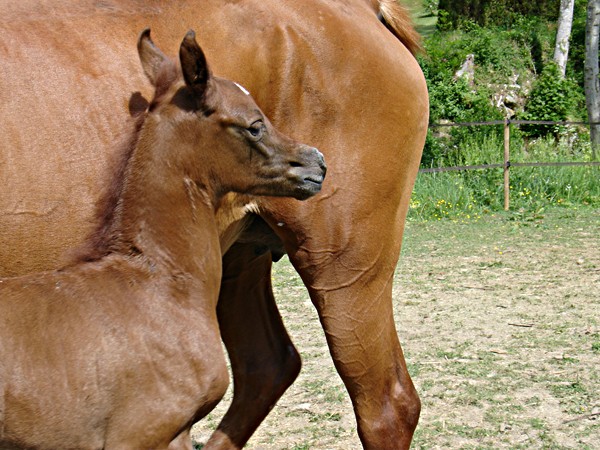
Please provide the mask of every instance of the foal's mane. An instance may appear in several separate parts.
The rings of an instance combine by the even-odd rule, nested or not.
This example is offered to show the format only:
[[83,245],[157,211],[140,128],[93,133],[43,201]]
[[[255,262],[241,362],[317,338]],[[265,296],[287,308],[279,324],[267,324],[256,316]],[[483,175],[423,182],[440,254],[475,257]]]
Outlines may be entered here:
[[[166,99],[165,95],[173,84],[180,78],[180,72],[179,66],[174,60],[168,59],[161,66],[156,76],[154,97],[149,104],[138,91],[132,95],[129,102],[131,117],[130,121],[131,130],[109,159],[103,191],[96,202],[93,221],[95,225],[83,244],[73,252],[73,263],[96,261],[116,250],[119,244],[119,230],[116,221],[119,215],[120,201],[125,185],[126,171],[136,147],[149,110],[150,111]],[[130,249],[133,253],[136,249]]]

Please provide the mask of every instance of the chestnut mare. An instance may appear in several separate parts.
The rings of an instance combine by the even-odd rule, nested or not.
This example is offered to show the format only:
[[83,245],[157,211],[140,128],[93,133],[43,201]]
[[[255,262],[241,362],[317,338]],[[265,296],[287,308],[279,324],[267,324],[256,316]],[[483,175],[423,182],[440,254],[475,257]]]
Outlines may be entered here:
[[224,258],[218,313],[219,325],[232,365],[235,386],[233,404],[204,449],[242,447],[300,370],[300,360],[279,317],[270,283],[272,259],[285,250],[304,282],[318,312],[337,369],[352,399],[359,435],[365,448],[384,449],[407,448],[418,420],[420,404],[406,367],[393,320],[392,279],[398,258],[410,195],[418,168],[428,121],[428,97],[423,75],[413,55],[419,41],[405,11],[392,0],[144,0],[80,0],[25,0],[0,4],[0,186],[0,275],[13,275],[57,267],[63,251],[84,241],[101,181],[99,176],[111,155],[112,143],[121,133],[126,116],[144,107],[152,88],[137,70],[137,58],[130,44],[140,30],[150,25],[166,52],[175,52],[186,30],[196,28],[214,72],[246,86],[273,124],[292,137],[320,148],[328,163],[327,181],[320,194],[305,202],[279,198],[259,198],[255,208],[246,208],[244,201],[230,194],[218,212],[219,222],[239,219],[221,235]]
[[214,213],[227,192],[260,195],[289,195],[303,200],[319,192],[325,172],[323,157],[316,149],[295,142],[276,131],[244,90],[230,81],[212,76],[192,31],[187,34],[180,47],[181,69],[152,44],[147,29],[137,43],[145,73],[156,87],[155,98],[140,119],[100,213],[100,225],[77,262],[61,270],[0,280],[0,448],[47,449],[192,449],[190,426],[210,411],[223,396],[229,380],[222,348],[216,311],[221,275],[220,229]]

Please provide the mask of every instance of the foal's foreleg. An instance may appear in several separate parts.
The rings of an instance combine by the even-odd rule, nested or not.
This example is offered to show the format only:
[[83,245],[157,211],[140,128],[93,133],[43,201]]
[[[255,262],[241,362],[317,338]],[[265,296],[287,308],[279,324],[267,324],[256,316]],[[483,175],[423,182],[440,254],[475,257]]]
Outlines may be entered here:
[[234,381],[234,392],[232,404],[219,426],[204,448],[209,449],[241,449],[283,393],[293,382],[300,370],[300,358],[285,329],[274,301],[271,284],[271,257],[269,253],[257,255],[253,244],[235,244],[225,256],[223,263],[223,278],[218,308],[218,315],[222,338],[227,348],[231,362]]

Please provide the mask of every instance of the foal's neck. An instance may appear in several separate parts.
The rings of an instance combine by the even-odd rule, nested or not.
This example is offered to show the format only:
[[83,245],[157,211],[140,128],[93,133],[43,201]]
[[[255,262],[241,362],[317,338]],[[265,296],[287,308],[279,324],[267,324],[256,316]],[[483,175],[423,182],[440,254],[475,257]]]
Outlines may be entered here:
[[215,211],[219,196],[211,190],[208,178],[199,187],[198,180],[188,176],[180,155],[189,149],[179,147],[172,142],[173,132],[160,133],[160,122],[149,115],[141,131],[137,145],[134,149],[124,174],[124,180],[117,213],[114,219],[125,251],[142,254],[156,263],[161,263],[172,269],[189,273],[203,272],[207,260],[221,259],[217,225],[215,219]]

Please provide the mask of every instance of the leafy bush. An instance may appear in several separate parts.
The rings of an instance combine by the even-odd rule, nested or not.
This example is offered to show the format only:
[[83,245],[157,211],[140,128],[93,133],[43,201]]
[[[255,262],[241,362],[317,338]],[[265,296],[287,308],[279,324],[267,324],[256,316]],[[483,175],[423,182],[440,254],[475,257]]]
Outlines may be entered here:
[[[427,56],[420,59],[421,66],[428,82],[430,98],[430,119],[432,123],[485,121],[503,119],[503,112],[492,104],[492,92],[490,85],[504,81],[516,70],[524,73],[527,69],[522,61],[527,61],[527,53],[524,45],[516,45],[511,36],[506,32],[496,33],[473,24],[471,31],[456,31],[449,33],[436,33],[426,40]],[[453,164],[464,164],[464,159],[461,153],[462,142],[474,134],[481,140],[496,134],[498,130],[490,129],[438,128],[428,136],[423,155],[422,161],[425,166],[437,165],[439,161],[453,161]],[[475,67],[475,77],[471,80],[456,77],[455,73],[461,66],[469,54],[474,55]]]
[[[546,66],[534,85],[527,102],[524,111],[519,117],[524,120],[559,121],[566,121],[572,118],[578,119],[577,114],[577,106],[582,100],[582,95],[575,82],[561,76],[558,67],[553,62]],[[544,125],[523,125],[522,129],[524,133],[531,137],[540,137],[552,133],[556,138],[564,128],[558,126]]]
[[[471,88],[465,80],[459,79],[458,80],[442,81],[430,85],[431,111],[431,123],[456,122],[470,122],[494,120],[502,120],[502,114],[489,102],[490,94],[486,88],[481,87],[476,91]],[[472,129],[461,127],[442,127],[435,127],[428,135],[423,153],[422,162],[423,166],[432,166],[441,164],[452,165],[460,165],[465,163],[465,158],[463,154],[463,143],[468,139],[479,139],[483,140],[498,133],[492,128],[480,128]]]

